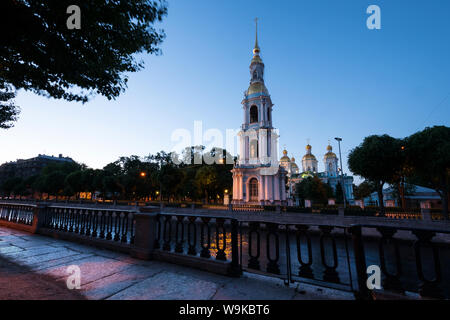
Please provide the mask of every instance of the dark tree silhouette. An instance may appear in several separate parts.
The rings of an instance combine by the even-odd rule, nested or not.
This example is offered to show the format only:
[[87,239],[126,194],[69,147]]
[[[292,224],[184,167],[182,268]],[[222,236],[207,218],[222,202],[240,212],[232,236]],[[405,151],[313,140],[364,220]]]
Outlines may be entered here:
[[362,143],[351,151],[348,158],[348,162],[349,168],[353,173],[362,177],[374,184],[378,194],[380,210],[383,215],[384,211],[383,193],[382,190],[385,183],[393,182],[399,174],[403,167],[403,156],[401,152],[402,141],[386,135],[373,135],[365,138]]
[[448,203],[450,188],[449,189],[450,179],[450,128],[445,126],[426,127],[425,129],[410,136],[406,140],[406,147],[405,147],[407,162],[412,168],[410,175],[411,182],[434,189],[438,192],[442,200],[443,214],[446,219],[448,219]]
[[[160,51],[158,46],[164,38],[164,31],[155,29],[154,24],[162,19],[167,14],[167,7],[164,0],[139,0],[117,1],[100,0],[80,1],[76,4],[81,8],[81,29],[68,29],[66,22],[70,15],[66,13],[67,8],[75,3],[71,0],[1,0],[0,5],[0,30],[3,30],[0,40],[0,87],[7,85],[13,90],[24,89],[46,97],[85,102],[94,94],[100,94],[112,100],[126,89],[127,73],[139,71],[143,66],[143,61],[136,61],[134,54],[144,52],[157,55]],[[7,116],[12,112],[2,107],[3,113]],[[14,113],[6,120],[14,121]]]

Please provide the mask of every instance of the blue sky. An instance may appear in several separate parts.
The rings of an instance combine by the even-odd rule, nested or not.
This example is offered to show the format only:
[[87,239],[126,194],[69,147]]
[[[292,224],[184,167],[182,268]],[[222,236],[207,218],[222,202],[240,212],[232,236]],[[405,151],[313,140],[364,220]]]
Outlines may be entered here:
[[[291,156],[295,156],[299,164],[308,138],[323,170],[322,159],[329,138],[337,154],[336,136],[341,136],[345,172],[348,151],[360,143],[366,135],[387,133],[395,137],[403,137],[431,125],[450,125],[450,26],[448,22],[450,0],[414,1],[262,1],[243,1],[171,0],[167,17],[161,25],[167,35],[160,56],[140,56],[145,62],[145,69],[129,76],[128,90],[113,102],[99,96],[84,104],[49,99],[20,91],[16,101],[23,110],[15,128],[0,131],[0,162],[31,157],[39,153],[67,155],[94,168],[100,168],[123,155],[143,155],[173,148],[171,133],[178,128],[193,130],[194,120],[202,120],[204,129],[216,128],[224,132],[228,128],[238,128],[242,121],[241,100],[249,82],[249,66],[254,39],[254,18],[259,17],[259,40],[261,55],[266,67],[265,81],[274,103],[273,120],[280,133],[280,153],[285,144]],[[381,9],[381,30],[369,30],[366,26],[366,7],[376,3]]]

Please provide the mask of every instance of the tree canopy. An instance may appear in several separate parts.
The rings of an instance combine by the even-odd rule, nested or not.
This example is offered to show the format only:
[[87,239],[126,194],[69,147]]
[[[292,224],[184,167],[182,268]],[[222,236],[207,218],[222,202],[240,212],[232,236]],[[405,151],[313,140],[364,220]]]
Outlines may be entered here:
[[[127,87],[127,73],[139,71],[143,66],[143,62],[136,60],[135,54],[144,52],[152,54],[159,54],[159,47],[165,36],[164,32],[155,28],[154,24],[162,20],[167,13],[167,7],[164,0],[137,0],[117,1],[101,0],[81,1],[77,3],[81,12],[81,29],[68,29],[66,22],[70,16],[67,12],[67,8],[75,3],[68,0],[1,0],[0,5],[0,28],[4,31],[0,39],[0,103],[2,102],[2,91],[8,85],[11,100],[16,90],[23,89],[48,97],[85,102],[94,94],[99,94],[111,99],[117,98]],[[15,119],[14,107],[0,104],[0,125],[4,122],[8,127]]]
[[441,195],[444,216],[448,219],[448,200],[450,172],[450,128],[445,126],[435,126],[433,127],[428,127],[421,131],[409,136],[406,140],[405,153],[406,151],[406,162],[412,169],[410,172],[411,180],[420,185],[434,189]]
[[16,95],[14,91],[11,86],[3,83],[2,84],[0,79],[0,129],[7,129],[13,126],[13,124],[17,119],[17,117],[20,111],[19,107],[15,105],[13,100]]
[[355,199],[361,200],[371,195],[372,192],[376,191],[376,188],[374,184],[369,181],[365,180],[357,186],[353,184],[353,194]]
[[[0,191],[5,196],[11,196],[18,197],[36,195],[42,198],[53,196],[79,199],[82,192],[105,199],[118,200],[160,199],[166,201],[176,200],[181,201],[197,201],[202,199],[206,202],[215,202],[223,198],[225,190],[232,191],[232,164],[220,163],[208,164],[204,163],[187,165],[183,163],[177,165],[172,160],[171,154],[161,151],[143,158],[137,156],[121,157],[116,161],[108,164],[102,169],[94,169],[74,163],[57,163],[48,165],[37,175],[26,179],[22,179],[19,172],[15,172],[13,176],[3,182],[0,186]],[[217,152],[220,148],[212,148],[207,154]],[[221,148],[225,158],[232,156]]]
[[304,179],[300,182],[296,184],[295,188],[296,196],[304,200],[306,199],[311,200],[316,203],[327,204],[328,198],[333,197],[333,191],[330,185],[321,181],[318,177],[314,176],[315,177],[308,177]]
[[378,194],[379,204],[382,214],[384,214],[384,205],[382,189],[385,183],[389,183],[395,180],[399,175],[404,161],[401,149],[403,142],[388,135],[372,135],[365,138],[360,145],[351,150],[348,159],[349,168],[353,173],[362,177],[374,184]]

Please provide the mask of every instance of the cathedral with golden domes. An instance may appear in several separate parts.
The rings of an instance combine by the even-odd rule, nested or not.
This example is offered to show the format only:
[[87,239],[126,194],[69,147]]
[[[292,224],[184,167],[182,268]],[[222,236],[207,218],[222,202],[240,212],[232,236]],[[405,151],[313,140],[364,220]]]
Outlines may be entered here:
[[[324,166],[324,171],[319,172],[319,168],[318,161],[312,152],[312,146],[308,143],[306,147],[306,153],[302,159],[302,171],[297,165],[294,157],[290,158],[289,159],[287,150],[283,150],[283,155],[279,162],[280,166],[284,168],[287,172],[288,198],[295,201],[295,185],[300,182],[305,178],[315,176],[319,177],[324,183],[328,183],[335,192],[338,184],[341,183],[340,170],[338,166],[338,159],[336,155],[332,150],[332,146],[328,144],[323,160]],[[353,177],[345,174],[342,176],[344,188],[344,193],[348,202],[353,202]]]
[[[255,45],[253,51],[253,56],[249,67],[250,71],[250,83],[248,88],[244,93],[244,97],[241,103],[243,108],[243,122],[238,135],[240,146],[239,157],[232,170],[233,178],[233,204],[294,204],[295,184],[309,176],[318,176],[323,182],[328,184],[335,190],[341,178],[338,173],[338,157],[332,152],[332,148],[329,144],[324,159],[325,170],[319,173],[318,161],[312,153],[312,148],[309,142],[306,148],[306,153],[302,159],[302,170],[297,165],[294,158],[289,158],[285,149],[282,158],[278,161],[278,135],[272,124],[272,113],[273,103],[264,82],[264,64],[260,56],[260,49],[258,45],[258,36],[256,31]],[[353,198],[353,177],[344,175],[344,187],[346,198],[351,202]]]

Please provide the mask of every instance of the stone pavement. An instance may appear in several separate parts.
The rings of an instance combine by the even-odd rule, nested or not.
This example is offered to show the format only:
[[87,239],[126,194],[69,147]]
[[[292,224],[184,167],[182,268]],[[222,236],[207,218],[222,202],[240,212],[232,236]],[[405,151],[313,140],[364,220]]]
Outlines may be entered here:
[[[240,278],[230,278],[172,264],[155,261],[146,261],[134,259],[128,255],[46,237],[0,227],[0,299],[122,299],[126,300],[141,299],[190,299],[194,300],[213,299],[225,300],[232,299],[238,300],[295,299],[354,299],[351,293],[303,284],[293,284],[286,288],[281,280],[247,273]],[[80,266],[81,274],[81,289],[68,290],[66,283],[69,275],[67,268],[72,265]]]

